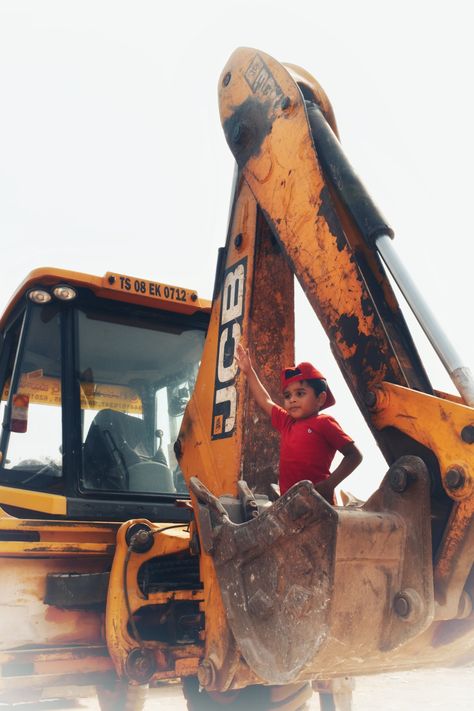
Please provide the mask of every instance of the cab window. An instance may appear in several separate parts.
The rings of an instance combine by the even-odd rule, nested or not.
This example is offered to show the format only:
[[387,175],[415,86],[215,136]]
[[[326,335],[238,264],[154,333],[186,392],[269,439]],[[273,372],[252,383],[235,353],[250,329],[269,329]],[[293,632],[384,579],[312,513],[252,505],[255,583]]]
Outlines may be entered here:
[[[0,471],[0,484],[23,487],[31,489],[61,492],[63,487],[62,470],[61,372],[60,325],[59,308],[57,304],[49,304],[42,306],[31,306],[22,354],[16,379],[17,383],[11,398],[10,418],[2,432],[2,465]],[[3,424],[11,387],[15,352],[18,346],[19,331],[17,327],[17,334],[13,344],[1,398],[1,416]]]
[[173,315],[147,318],[89,309],[77,309],[78,377],[80,391],[82,434],[82,488],[86,491],[132,492],[138,494],[173,495],[186,489],[173,449],[186,405],[193,390],[204,341],[204,331],[190,326],[183,319],[179,320]]

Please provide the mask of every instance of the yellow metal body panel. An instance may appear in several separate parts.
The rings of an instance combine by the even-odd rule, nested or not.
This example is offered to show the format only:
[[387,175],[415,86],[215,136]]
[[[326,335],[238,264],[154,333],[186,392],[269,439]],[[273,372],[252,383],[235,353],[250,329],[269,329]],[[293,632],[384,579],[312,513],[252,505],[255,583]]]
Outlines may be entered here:
[[48,289],[61,284],[67,284],[71,286],[88,288],[99,297],[111,299],[188,314],[201,310],[207,311],[211,308],[209,301],[199,298],[195,291],[117,273],[108,272],[102,277],[95,276],[73,271],[54,268],[45,267],[33,270],[25,279],[15,292],[10,300],[0,321],[0,331],[4,328],[10,314],[15,306],[28,290],[34,287],[43,287]]
[[[474,452],[470,443],[463,440],[461,434],[464,428],[473,424],[474,410],[466,405],[439,397],[431,396],[385,382],[382,387],[376,390],[377,401],[374,407],[373,422],[379,428],[393,426],[427,447],[435,454],[440,466],[441,480],[446,492],[455,502],[447,529],[435,565],[435,592],[438,604],[437,617],[443,619],[456,617],[460,605],[465,605],[462,597],[464,587],[472,566],[472,551],[474,544]],[[460,485],[455,488],[448,486],[447,476],[452,470],[460,472]]]
[[[119,529],[117,537],[117,549],[111,572],[106,610],[105,631],[108,649],[118,674],[122,676],[127,675],[127,660],[129,653],[138,648],[147,648],[154,657],[156,670],[152,678],[158,680],[196,673],[199,662],[203,654],[202,648],[193,644],[171,646],[157,641],[147,642],[135,637],[130,625],[130,616],[142,613],[148,607],[163,605],[163,610],[171,601],[184,600],[201,602],[203,595],[202,590],[186,590],[152,593],[145,597],[138,584],[139,570],[148,560],[187,551],[189,547],[189,532],[186,526],[171,526],[152,524],[148,521],[140,519],[127,522]],[[127,531],[137,524],[143,524],[153,532],[153,547],[144,553],[132,552],[126,539]]]
[[0,647],[0,698],[2,702],[37,700],[41,689],[51,686],[66,686],[72,684],[83,684],[86,678],[91,684],[109,678],[114,669],[103,635],[103,612],[99,609],[66,609],[45,602],[48,577],[52,576],[91,575],[103,573],[109,569],[114,555],[117,525],[66,521],[47,521],[18,519],[1,514],[0,521],[0,574],[2,578],[0,593],[0,608],[5,611],[2,616],[2,633]]
[[66,516],[67,510],[67,501],[66,497],[60,495],[34,491],[6,486],[0,486],[0,491],[1,499],[3,504],[17,507],[20,505],[24,510],[36,511],[54,515]]
[[[277,482],[278,441],[275,433],[269,433],[266,420],[247,396],[245,380],[237,375],[233,354],[241,338],[251,350],[267,385],[277,400],[279,396],[279,371],[285,365],[294,361],[293,283],[290,270],[259,211],[246,181],[238,180],[233,211],[230,222],[224,262],[220,271],[220,289],[214,299],[209,328],[195,390],[186,410],[179,436],[181,468],[187,481],[195,475],[216,495],[237,495],[237,480],[244,478],[263,492],[271,481]],[[203,609],[206,616],[206,658],[211,661],[217,677],[215,688],[226,689],[240,669],[241,680],[252,678],[242,661],[229,628],[212,559],[203,551],[200,562],[204,591]]]
[[[344,234],[338,226],[327,183],[320,167],[310,132],[303,98],[290,73],[281,65],[266,54],[243,47],[234,53],[222,72],[219,89],[221,119],[227,139],[241,167],[245,179],[282,245],[295,274],[331,340],[334,352],[341,367],[356,357],[357,350],[366,342],[364,380],[366,389],[392,376],[405,384],[404,372],[395,358],[388,352],[385,332],[374,310],[366,306],[370,301],[366,288]],[[245,131],[252,135],[252,150],[246,150]],[[257,114],[261,117],[256,120],[257,129],[248,123],[253,111]],[[353,338],[343,330],[343,319],[353,331]],[[359,386],[352,372],[346,369],[345,376],[354,380],[354,388]],[[246,107],[246,116],[241,119],[238,111]],[[226,86],[224,79],[229,73],[232,78]],[[240,143],[239,129],[244,137]]]

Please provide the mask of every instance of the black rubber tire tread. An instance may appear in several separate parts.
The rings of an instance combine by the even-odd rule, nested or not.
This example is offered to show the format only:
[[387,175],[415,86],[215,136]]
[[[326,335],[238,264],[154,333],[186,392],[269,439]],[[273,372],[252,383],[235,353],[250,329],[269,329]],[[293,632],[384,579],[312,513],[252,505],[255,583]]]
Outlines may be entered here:
[[188,711],[300,711],[305,708],[306,703],[313,693],[309,683],[303,683],[280,686],[249,686],[243,689],[224,692],[213,692],[199,691],[199,683],[196,677],[187,677],[182,679],[183,687],[183,693],[187,703]]
[[126,682],[118,679],[113,686],[108,686],[96,687],[97,697],[101,711],[143,711],[147,697],[148,689],[148,685],[131,685]]

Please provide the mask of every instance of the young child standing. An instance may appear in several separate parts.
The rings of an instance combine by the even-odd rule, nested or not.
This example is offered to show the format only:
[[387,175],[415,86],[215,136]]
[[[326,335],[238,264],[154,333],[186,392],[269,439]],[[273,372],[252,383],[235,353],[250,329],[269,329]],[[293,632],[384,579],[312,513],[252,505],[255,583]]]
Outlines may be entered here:
[[[284,409],[274,402],[261,382],[254,368],[248,352],[240,343],[237,349],[237,364],[246,377],[252,394],[260,408],[271,418],[272,426],[281,433],[279,482],[281,494],[285,493],[292,485],[302,480],[310,480],[321,495],[330,503],[334,504],[334,490],[342,481],[352,473],[362,460],[362,455],[352,440],[342,429],[335,419],[326,414],[320,414],[321,410],[335,404],[335,400],[322,374],[309,363],[304,362],[295,367],[284,369],[281,374],[281,387],[284,399]],[[332,473],[330,467],[336,451],[343,453],[343,459]]]

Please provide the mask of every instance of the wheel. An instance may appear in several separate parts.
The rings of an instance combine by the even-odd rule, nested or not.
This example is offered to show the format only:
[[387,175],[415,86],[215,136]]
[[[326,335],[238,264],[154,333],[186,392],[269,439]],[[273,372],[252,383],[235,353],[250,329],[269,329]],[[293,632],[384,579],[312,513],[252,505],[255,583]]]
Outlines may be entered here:
[[199,683],[196,677],[185,677],[183,681],[183,691],[187,704],[188,711],[227,711],[256,711],[302,711],[306,705],[306,701],[312,696],[312,690],[309,683],[303,683],[280,686],[249,686],[243,689],[220,692],[208,692],[204,690],[199,691]]
[[148,685],[131,685],[124,681],[118,679],[109,686],[97,686],[96,689],[99,706],[102,711],[142,711],[147,697]]

